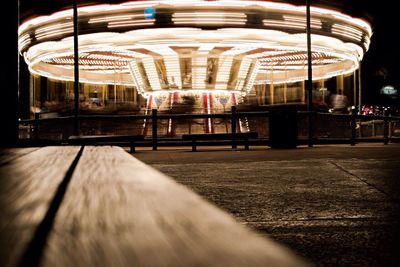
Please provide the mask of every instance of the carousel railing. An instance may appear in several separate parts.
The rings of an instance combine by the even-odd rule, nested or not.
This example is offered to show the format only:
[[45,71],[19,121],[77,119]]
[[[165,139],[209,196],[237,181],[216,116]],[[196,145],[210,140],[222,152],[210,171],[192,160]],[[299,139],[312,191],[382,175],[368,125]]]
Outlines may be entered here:
[[[189,145],[181,140],[181,135],[208,131],[208,133],[231,133],[251,131],[259,133],[257,140],[251,140],[255,144],[268,145],[269,139],[269,119],[271,115],[269,111],[240,111],[234,107],[230,112],[220,113],[178,114],[155,110],[147,111],[143,114],[115,115],[107,115],[99,114],[78,116],[80,135],[144,135],[144,142],[139,142],[136,146],[152,146],[155,151],[159,145]],[[308,124],[313,123],[312,144],[348,143],[352,145],[363,142],[382,142],[386,144],[400,140],[400,117],[396,116],[344,114],[340,114],[316,112],[296,111],[298,144],[305,144],[309,141]],[[27,144],[45,140],[63,144],[73,133],[74,116],[64,116],[50,117],[45,114],[36,113],[34,119],[20,120],[20,141]],[[207,130],[205,124],[208,123],[211,128]]]

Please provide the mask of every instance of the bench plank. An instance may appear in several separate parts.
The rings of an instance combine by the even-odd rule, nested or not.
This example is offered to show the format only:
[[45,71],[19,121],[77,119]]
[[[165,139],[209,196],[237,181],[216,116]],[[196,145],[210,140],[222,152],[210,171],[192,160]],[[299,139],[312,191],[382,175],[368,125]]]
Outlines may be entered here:
[[0,167],[0,208],[1,212],[0,229],[0,266],[16,266],[28,244],[32,239],[36,229],[43,219],[58,187],[79,150],[79,147],[44,147],[46,148],[21,150],[18,149],[10,154],[19,155]]
[[304,266],[302,262],[285,249],[270,240],[261,237],[236,222],[231,216],[212,205],[182,185],[136,159],[118,147],[92,147],[87,146],[84,150],[56,217],[53,230],[50,235],[41,266],[175,266]]
[[40,149],[36,147],[32,147],[28,148],[10,148],[0,149],[0,165],[4,164],[13,160],[17,158],[25,155],[38,149]]

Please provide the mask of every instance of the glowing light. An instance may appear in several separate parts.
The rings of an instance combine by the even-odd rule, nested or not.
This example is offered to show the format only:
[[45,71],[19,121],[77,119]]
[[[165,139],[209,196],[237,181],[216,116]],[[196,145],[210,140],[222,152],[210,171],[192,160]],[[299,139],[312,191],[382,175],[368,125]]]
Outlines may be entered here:
[[18,41],[19,49],[19,50],[23,50],[24,48],[30,44],[31,40],[30,36],[28,35],[30,34],[25,34],[21,35]]
[[121,21],[109,22],[107,27],[110,28],[125,27],[134,26],[132,27],[142,26],[146,26],[153,25],[155,21],[154,19],[146,19],[142,20],[126,21]]
[[[286,22],[304,26],[304,29],[306,26],[306,20],[305,16],[298,16],[284,15],[283,17],[285,21]],[[322,25],[322,23],[320,19],[317,19],[311,18],[311,28],[320,29]]]
[[129,15],[120,15],[110,16],[98,17],[89,19],[88,23],[91,24],[98,23],[113,22],[128,21],[132,20],[136,18],[144,18],[144,15],[142,14],[131,14]]
[[359,30],[353,27],[347,26],[340,24],[334,24],[332,27],[332,33],[343,36],[344,37],[356,40],[357,41],[361,41],[363,35],[362,31]]
[[[274,27],[288,28],[299,29],[304,30],[306,27],[306,22],[305,17],[295,16],[285,15],[283,16],[284,20],[266,19],[263,20],[263,23],[265,26]],[[320,29],[322,25],[321,21],[317,19],[311,19],[311,28]]]
[[172,16],[172,21],[176,24],[225,24],[244,25],[246,22],[246,15],[243,13],[239,13],[217,12],[191,12],[187,13],[182,12],[178,13],[174,13]]
[[[292,80],[304,79],[306,70],[306,33],[293,34],[292,32],[303,32],[305,25],[305,7],[265,1],[204,0],[194,1],[185,0],[167,1],[135,1],[121,4],[105,5],[97,5],[78,8],[79,20],[88,26],[84,35],[79,35],[80,55],[79,61],[82,74],[82,80],[91,83],[106,83],[131,84],[137,87],[141,94],[167,90],[183,90],[183,85],[180,64],[182,58],[190,58],[191,80],[189,90],[236,90],[241,94],[250,90],[255,82],[272,80],[263,76],[269,71],[274,71],[274,79],[278,83],[286,78],[282,73],[287,73],[287,79]],[[311,7],[311,27],[318,30],[318,34],[312,34],[312,62],[315,68],[314,79],[346,73],[359,67],[359,63],[369,46],[372,32],[370,25],[364,21],[333,10]],[[29,66],[31,72],[56,79],[73,80],[72,9],[26,21],[19,29],[19,48]],[[171,13],[165,13],[172,23],[159,28],[153,15],[167,5]],[[248,15],[255,11],[264,14],[272,14],[262,21],[254,23],[248,21]],[[182,55],[175,51],[189,48],[193,49],[190,54]],[[323,21],[333,25],[330,29],[321,26]],[[210,62],[216,66],[212,71],[214,76],[210,75]],[[115,79],[116,70],[123,78]],[[146,8],[150,8],[151,12],[146,14]],[[34,37],[39,42],[32,44]],[[202,25],[208,29],[203,31]]]

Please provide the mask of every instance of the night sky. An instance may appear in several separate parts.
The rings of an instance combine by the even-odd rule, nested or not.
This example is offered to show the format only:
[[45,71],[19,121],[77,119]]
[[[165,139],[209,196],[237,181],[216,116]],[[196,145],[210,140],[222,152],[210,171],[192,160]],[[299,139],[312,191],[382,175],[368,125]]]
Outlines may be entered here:
[[[363,85],[365,93],[365,102],[373,104],[387,100],[382,98],[379,93],[380,89],[383,85],[392,85],[400,90],[400,69],[399,65],[400,61],[399,42],[398,40],[400,31],[400,24],[398,20],[399,15],[395,6],[396,1],[374,1],[374,3],[370,3],[368,9],[369,12],[373,18],[373,35],[370,49],[365,56],[362,65],[362,73]],[[399,100],[390,101],[399,104]]]

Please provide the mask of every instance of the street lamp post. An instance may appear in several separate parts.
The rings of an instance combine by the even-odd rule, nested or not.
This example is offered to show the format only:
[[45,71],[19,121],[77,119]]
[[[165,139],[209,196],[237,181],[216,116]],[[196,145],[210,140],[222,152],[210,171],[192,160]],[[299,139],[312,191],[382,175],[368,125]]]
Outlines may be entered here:
[[307,86],[306,88],[308,92],[307,111],[309,112],[308,131],[308,146],[311,147],[313,146],[313,132],[312,117],[313,119],[312,112],[312,64],[311,43],[311,23],[310,4],[310,0],[306,0],[306,27],[307,43],[307,47],[308,69],[308,75]]

